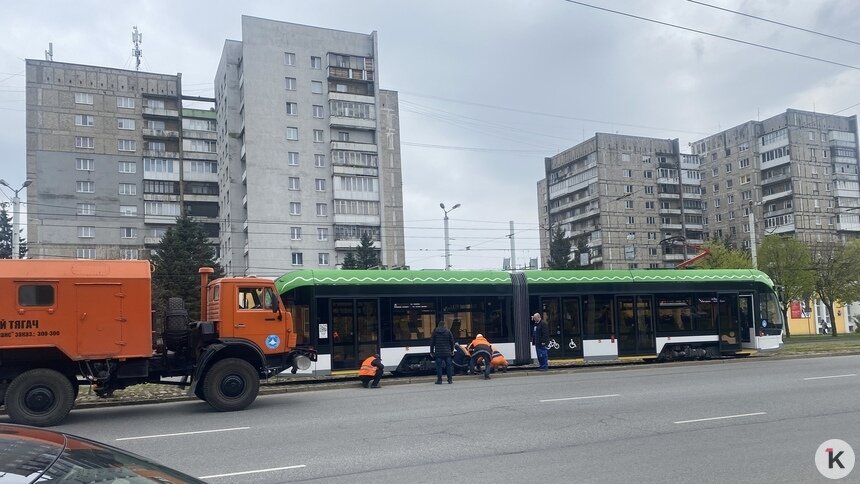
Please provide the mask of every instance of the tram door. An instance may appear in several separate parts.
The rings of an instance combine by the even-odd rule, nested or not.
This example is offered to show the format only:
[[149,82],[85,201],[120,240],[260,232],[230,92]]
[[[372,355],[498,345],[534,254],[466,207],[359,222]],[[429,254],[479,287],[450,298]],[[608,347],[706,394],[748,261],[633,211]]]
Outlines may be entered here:
[[753,295],[740,295],[738,298],[738,306],[740,321],[741,341],[748,344],[751,340],[750,330],[754,327],[753,310]]
[[719,344],[721,351],[727,351],[740,350],[742,339],[741,331],[742,325],[739,308],[739,298],[737,294],[731,294],[723,293],[719,295],[719,314],[718,318]]
[[550,337],[549,352],[549,358],[578,358],[583,356],[582,343],[582,332],[580,302],[578,297],[541,298],[541,305],[543,309],[543,317],[547,322]]
[[656,346],[653,313],[653,296],[620,296],[616,299],[618,319],[618,356],[641,355],[656,354]]
[[377,300],[333,299],[331,310],[332,328],[330,336],[332,347],[332,369],[349,369],[358,368],[366,357],[378,352],[378,330],[379,326]]

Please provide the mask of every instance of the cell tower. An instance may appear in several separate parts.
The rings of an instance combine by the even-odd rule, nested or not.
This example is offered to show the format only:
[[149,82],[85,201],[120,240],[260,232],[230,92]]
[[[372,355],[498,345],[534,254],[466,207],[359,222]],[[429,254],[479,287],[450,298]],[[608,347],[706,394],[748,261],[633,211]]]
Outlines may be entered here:
[[133,26],[132,38],[134,45],[132,52],[136,59],[136,71],[137,69],[139,72],[142,53],[139,44],[142,43],[142,33],[139,32],[137,26]]

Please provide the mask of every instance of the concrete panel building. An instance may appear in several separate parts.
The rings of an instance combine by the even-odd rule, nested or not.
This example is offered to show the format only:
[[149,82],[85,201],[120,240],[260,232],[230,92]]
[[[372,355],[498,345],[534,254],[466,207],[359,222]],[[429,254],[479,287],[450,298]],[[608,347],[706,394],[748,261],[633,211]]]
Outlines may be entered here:
[[702,243],[704,227],[698,157],[680,153],[678,140],[657,139],[653,138],[597,133],[594,137],[553,157],[545,159],[546,178],[537,183],[537,192],[540,199],[541,241],[542,258],[545,265],[549,255],[550,234],[560,225],[568,237],[586,239],[589,250],[588,257],[582,259],[588,267],[600,269],[654,268],[671,267],[696,253],[696,246]]
[[790,109],[763,121],[750,121],[692,143],[692,151],[702,159],[702,184],[706,191],[707,211],[707,233],[711,238],[726,240],[738,247],[750,248],[749,214],[752,209],[758,243],[769,234],[790,234],[811,244],[835,237],[843,238],[860,234],[860,187],[858,177],[857,121],[855,116],[845,117]]
[[398,102],[396,92],[379,90],[376,34],[353,33],[243,16],[241,41],[226,40],[215,79],[218,130],[217,138],[219,194],[221,205],[221,261],[228,273],[278,275],[295,268],[338,268],[346,254],[358,247],[362,234],[369,233],[380,252],[382,266],[398,267],[406,263],[403,231]]
[[[194,160],[202,159],[215,164],[215,155],[196,151],[208,149],[214,152],[214,141],[207,147],[196,140],[214,138],[214,125],[197,126],[194,117],[212,120],[215,114],[189,113],[187,120],[182,109],[181,75],[169,75],[39,60],[26,60],[27,177],[34,181],[27,191],[29,258],[144,259],[182,211],[188,209],[209,221],[213,240],[217,239],[217,202],[217,191],[198,195],[197,183],[215,183],[217,174],[186,179],[184,175],[195,172]],[[194,205],[186,208],[184,195],[189,190],[195,193]],[[207,204],[206,210],[197,204]]]

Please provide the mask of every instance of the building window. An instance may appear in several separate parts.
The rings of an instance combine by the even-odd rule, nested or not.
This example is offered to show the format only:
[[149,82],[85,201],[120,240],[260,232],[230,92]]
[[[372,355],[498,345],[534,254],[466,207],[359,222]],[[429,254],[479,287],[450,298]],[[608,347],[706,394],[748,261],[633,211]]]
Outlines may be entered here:
[[89,127],[94,126],[94,116],[90,115],[75,115],[75,126],[85,126]]
[[76,259],[95,259],[96,257],[95,248],[76,248]]
[[125,151],[132,152],[136,151],[136,140],[131,140],[117,139],[117,147],[118,151]]
[[138,249],[122,248],[120,250],[120,259],[125,260],[137,260],[139,257]]
[[303,265],[303,254],[300,252],[293,252],[292,255],[292,265],[296,266],[300,266]]
[[196,152],[211,153],[216,153],[217,150],[216,141],[210,140],[185,139],[183,142],[183,148],[188,151]]
[[728,195],[727,198],[727,204],[733,204],[734,202],[734,196],[732,195]]
[[117,97],[117,108],[132,109],[135,107],[135,99],[128,97]]
[[645,204],[645,209],[647,210],[651,210],[655,209],[655,202],[653,201],[646,201]]
[[635,224],[635,217],[631,216],[628,216],[627,219],[627,224],[630,225]]
[[132,161],[118,161],[118,172],[121,173],[132,173],[130,174],[136,173],[136,162]]
[[135,120],[131,119],[121,118],[117,118],[117,128],[123,130],[135,130]]
[[286,114],[289,115],[298,115],[298,110],[297,103],[291,102],[287,102],[286,105]]
[[321,105],[313,105],[313,117],[316,118],[320,118],[320,119],[324,117],[324,107]]
[[726,173],[731,173],[732,171],[732,165],[731,163],[727,163],[726,165],[725,163],[725,169]]
[[316,128],[313,132],[314,142],[323,142],[324,140],[324,135],[323,130],[316,130]]
[[137,195],[137,185],[129,183],[120,183],[118,189],[118,195]]
[[290,236],[291,240],[301,240],[302,238],[301,227],[291,227],[290,230]]
[[330,265],[329,264],[329,254],[327,253],[319,253],[318,256],[318,261],[319,265],[324,266]]
[[656,217],[652,216],[648,216],[647,218],[646,216],[646,224],[651,225],[655,225],[656,223]]
[[290,215],[300,215],[301,213],[301,203],[299,202],[290,202],[289,206],[290,208]]
[[329,229],[327,228],[317,228],[317,240],[320,241],[327,241],[329,237]]
[[350,140],[349,136],[349,132],[338,131],[338,141],[345,142],[349,142]]
[[645,186],[644,189],[644,193],[647,194],[653,194],[654,187],[652,186]]
[[125,205],[121,205],[120,208],[120,212],[122,216],[127,217],[132,217],[137,216],[137,207],[136,205],[132,206]]
[[715,213],[715,218],[716,222],[722,222],[722,214],[718,213],[716,215]]
[[288,180],[288,189],[291,190],[300,190],[300,178],[296,177],[289,177]]
[[121,238],[126,239],[131,239],[136,238],[136,229],[133,227],[121,227]]
[[634,207],[634,202],[631,200],[626,200],[625,203],[625,209],[633,209]]
[[295,60],[296,58],[295,53],[288,52],[284,52],[284,64],[290,66],[295,66]]
[[94,193],[94,181],[76,181],[76,193]]
[[88,203],[77,204],[77,215],[86,216],[91,216],[95,215],[95,205]]
[[75,148],[91,149],[95,148],[94,147],[94,137],[83,137],[75,136]]
[[166,107],[164,99],[156,99],[150,98],[145,100],[146,108],[163,110]]
[[749,166],[750,162],[749,163],[749,158],[746,158],[739,161],[739,168],[745,168]]
[[144,215],[161,216],[180,216],[180,206],[178,203],[170,202],[156,202],[146,201],[144,204]]
[[315,161],[315,167],[321,168],[326,166],[325,163],[325,155],[321,154],[316,154],[314,155]]
[[323,85],[321,81],[311,81],[311,92],[315,94],[322,94],[323,92]]
[[651,179],[653,176],[653,172],[650,170],[645,170],[644,173],[644,178],[649,179]]
[[735,218],[735,213],[734,211],[730,211],[728,215],[729,215],[728,219],[730,220],[734,220]]
[[648,240],[656,240],[657,234],[656,232],[648,232],[647,237]]
[[751,182],[751,175],[742,175],[740,178],[740,183],[741,185],[748,184]]
[[285,78],[286,90],[292,91],[296,91],[296,78],[287,77]]
[[633,185],[625,185],[624,192],[627,193],[633,193],[634,188]]
[[298,140],[298,128],[296,127],[287,127],[286,134],[286,136],[287,140]]
[[[161,153],[166,152],[166,142],[146,141],[146,148],[150,151],[157,152]],[[183,141],[188,141],[187,139]]]
[[649,255],[653,256],[658,255],[658,251],[657,248],[653,247],[650,247],[649,250]]
[[326,180],[317,178],[316,180],[315,178],[315,190],[320,192],[325,191],[326,187]]
[[720,206],[721,200],[719,198],[715,198],[717,199],[714,199],[714,208],[719,208]]
[[299,153],[297,152],[288,152],[288,165],[293,166],[298,166],[299,164]]
[[76,158],[76,170],[81,171],[94,171],[94,159],[86,159]]
[[143,158],[144,166],[144,172],[165,173],[175,173],[175,167],[174,160],[163,158]]
[[321,69],[321,57],[311,56],[310,59],[310,64],[312,69]]
[[80,226],[82,227],[78,227],[78,237],[81,238],[93,238],[94,236],[94,227],[90,226]]
[[632,170],[628,169],[624,169],[623,172],[623,177],[626,178],[632,178]]
[[316,206],[316,215],[319,216],[327,216],[327,204],[325,203],[317,203]]
[[75,93],[75,104],[82,104],[93,105],[93,94],[85,93]]
[[195,173],[209,173],[213,174],[217,173],[217,162],[213,161],[189,161],[189,171]]

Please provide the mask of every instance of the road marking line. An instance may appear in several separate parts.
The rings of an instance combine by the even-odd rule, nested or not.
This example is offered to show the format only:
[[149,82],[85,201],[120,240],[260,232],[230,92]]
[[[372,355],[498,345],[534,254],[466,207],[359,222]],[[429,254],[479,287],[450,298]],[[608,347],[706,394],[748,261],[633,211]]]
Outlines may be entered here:
[[856,374],[844,374],[842,375],[835,375],[829,376],[813,377],[803,378],[803,380],[809,380],[828,379],[836,378],[849,377],[853,377],[858,375]]
[[257,470],[228,473],[224,474],[212,475],[198,477],[198,479],[207,479],[245,475],[259,473],[270,472],[293,469],[302,468],[306,467],[306,465],[295,465],[283,467],[273,468]]
[[709,421],[727,419],[745,417],[763,415],[767,412],[757,412],[755,413],[744,414],[725,416],[715,417],[698,419],[679,421],[673,422],[676,424],[692,423],[697,422]]
[[618,394],[610,394],[606,395],[599,395],[591,396],[575,397],[563,398],[551,399],[539,400],[539,403],[556,402],[560,401],[579,400],[587,399],[604,398],[621,396]]
[[244,430],[250,429],[250,427],[239,427],[235,428],[230,428],[188,432],[165,434],[152,435],[132,437],[120,438],[114,440],[118,441],[122,441],[144,439],[190,435],[199,434]]

